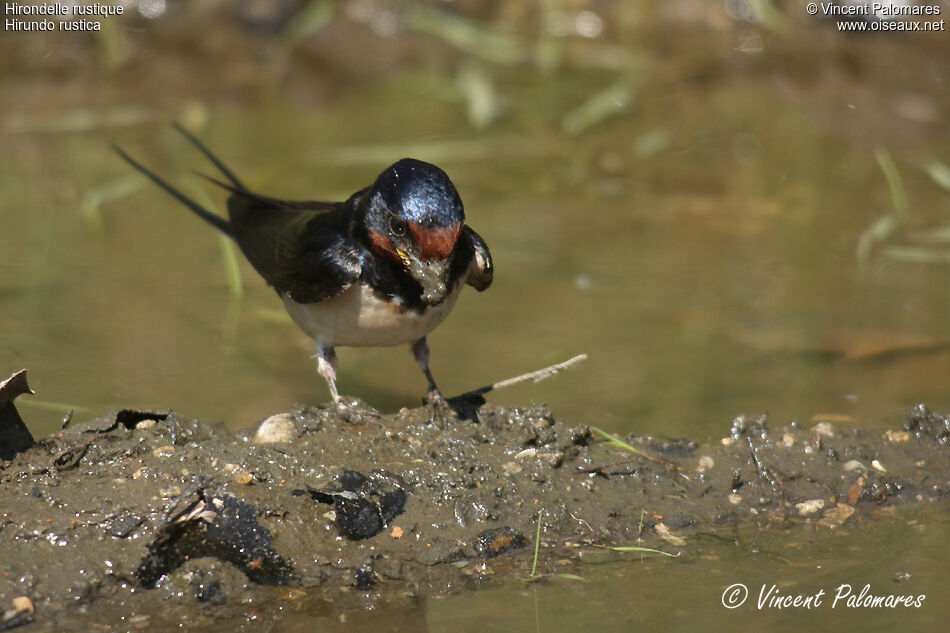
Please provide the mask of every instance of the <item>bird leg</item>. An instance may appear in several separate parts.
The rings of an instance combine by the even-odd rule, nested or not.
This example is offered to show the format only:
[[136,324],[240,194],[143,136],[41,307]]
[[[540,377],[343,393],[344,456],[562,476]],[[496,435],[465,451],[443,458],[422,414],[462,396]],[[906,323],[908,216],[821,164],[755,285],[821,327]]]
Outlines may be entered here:
[[412,346],[412,352],[417,363],[427,379],[429,384],[429,388],[426,400],[433,408],[433,417],[444,422],[444,415],[449,406],[448,403],[437,386],[429,367],[429,363],[430,355],[426,337],[422,337],[415,342]]
[[336,368],[337,362],[334,348],[318,342],[317,347],[317,372],[324,378],[328,385],[334,403],[338,404],[340,401],[340,396],[337,390],[336,383]]

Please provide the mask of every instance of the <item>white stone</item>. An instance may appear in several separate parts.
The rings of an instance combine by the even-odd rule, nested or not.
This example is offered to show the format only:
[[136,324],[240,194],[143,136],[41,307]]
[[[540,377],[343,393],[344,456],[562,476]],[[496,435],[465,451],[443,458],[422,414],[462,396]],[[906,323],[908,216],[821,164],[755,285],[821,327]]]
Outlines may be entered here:
[[293,418],[289,413],[282,413],[271,416],[262,422],[255,433],[253,440],[254,444],[289,443],[295,436],[296,430]]

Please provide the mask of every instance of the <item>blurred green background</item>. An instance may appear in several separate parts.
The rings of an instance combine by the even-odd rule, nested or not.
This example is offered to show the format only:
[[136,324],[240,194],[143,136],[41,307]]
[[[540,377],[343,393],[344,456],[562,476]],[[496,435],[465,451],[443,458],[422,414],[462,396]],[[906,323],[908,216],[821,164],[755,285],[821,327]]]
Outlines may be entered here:
[[[323,402],[329,395],[313,368],[311,343],[287,318],[277,297],[241,258],[235,276],[227,246],[208,228],[121,162],[109,147],[113,141],[219,213],[226,198],[192,173],[210,168],[169,126],[178,120],[212,147],[250,186],[267,195],[300,199],[344,199],[404,155],[436,163],[449,173],[464,199],[468,220],[489,242],[497,267],[495,285],[486,293],[465,292],[448,321],[431,336],[434,375],[451,395],[587,352],[588,362],[554,379],[495,392],[489,399],[504,404],[550,403],[557,417],[619,431],[716,441],[735,415],[768,413],[775,422],[826,420],[875,432],[898,426],[915,401],[950,409],[950,125],[950,40],[945,32],[844,33],[831,20],[806,15],[804,3],[757,0],[624,2],[619,0],[402,1],[362,0],[132,0],[98,32],[0,33],[0,363],[5,375],[27,367],[37,395],[16,402],[36,436],[54,431],[69,408],[82,420],[124,407],[173,408],[188,416],[223,420],[234,430],[300,402]],[[947,621],[946,605],[938,605],[939,569],[946,569],[946,516],[917,519],[882,522],[850,545],[847,537],[776,536],[701,545],[689,567],[656,562],[592,569],[580,607],[558,587],[490,593],[426,606],[430,630],[506,630],[511,626],[549,630],[615,630],[679,619],[669,630],[695,630],[697,613],[716,613],[723,586],[748,579],[782,583],[784,593],[809,592],[845,581],[886,583],[900,571],[912,571],[931,600],[922,612],[885,615],[906,630]],[[341,390],[388,411],[419,403],[426,385],[405,348],[339,349]],[[819,620],[837,630],[881,626],[881,615],[866,610]],[[768,630],[802,630],[800,611],[762,616]],[[696,562],[702,567],[711,584],[695,583]],[[709,630],[737,630],[728,617]],[[792,556],[786,539],[809,547]]]
[[[839,33],[832,21],[808,17],[797,3],[676,1],[634,3],[585,0],[455,2],[139,0],[118,17],[100,18],[100,33],[3,33],[0,270],[0,362],[10,371],[26,366],[38,394],[21,402],[34,429],[53,430],[68,407],[87,417],[122,407],[166,407],[240,428],[296,402],[326,401],[326,387],[313,370],[311,343],[289,320],[276,296],[241,258],[238,279],[228,276],[227,251],[212,231],[117,159],[108,146],[114,142],[220,213],[226,197],[192,173],[210,168],[169,126],[177,120],[203,138],[247,183],[265,194],[290,198],[343,199],[403,155],[437,163],[451,175],[463,197],[469,222],[487,239],[497,262],[496,284],[484,295],[466,291],[449,321],[432,335],[433,368],[446,394],[461,392],[586,352],[588,363],[546,383],[522,385],[490,396],[498,403],[548,402],[558,416],[620,430],[715,439],[735,414],[769,412],[781,421],[831,415],[859,424],[893,425],[916,400],[947,407],[948,349],[950,171],[947,33]],[[340,349],[341,389],[387,411],[418,404],[426,386],[405,348]]]

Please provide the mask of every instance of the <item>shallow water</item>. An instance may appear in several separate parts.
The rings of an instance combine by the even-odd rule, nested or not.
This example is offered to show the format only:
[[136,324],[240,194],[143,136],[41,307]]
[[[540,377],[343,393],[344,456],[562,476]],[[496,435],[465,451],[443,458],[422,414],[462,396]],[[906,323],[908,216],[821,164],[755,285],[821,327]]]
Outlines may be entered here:
[[[940,630],[950,611],[941,597],[948,584],[944,575],[935,569],[928,558],[942,555],[950,530],[945,513],[925,513],[910,523],[896,516],[836,534],[797,531],[741,534],[738,544],[728,544],[732,535],[709,535],[692,540],[690,559],[675,561],[628,554],[585,567],[583,581],[552,578],[534,585],[494,586],[460,599],[427,602],[426,611],[427,631],[597,631],[662,630],[726,632],[739,630],[800,631],[805,627],[815,631],[904,630],[917,631]],[[920,607],[869,608],[849,605],[848,597],[858,597],[866,584],[871,596],[913,596],[915,605],[921,593]],[[744,602],[728,610],[724,605],[726,589],[739,583],[748,591]],[[813,597],[812,607],[780,607],[770,596]]]
[[[503,15],[534,54],[515,64],[487,61],[408,28],[389,38],[371,34],[353,8],[376,6],[352,2],[306,45],[285,55],[273,53],[273,39],[243,31],[223,8],[120,23],[127,61],[116,68],[88,42],[15,34],[4,40],[0,174],[0,367],[28,369],[36,394],[17,403],[36,436],[54,431],[68,408],[84,419],[123,407],[162,407],[241,428],[295,403],[327,400],[326,387],[313,370],[311,343],[290,321],[274,294],[242,259],[240,297],[230,290],[220,243],[211,231],[117,159],[108,143],[119,145],[220,212],[225,198],[191,174],[209,168],[167,124],[179,119],[209,144],[250,185],[268,195],[342,200],[404,154],[437,163],[451,175],[465,202],[467,219],[490,244],[497,268],[495,285],[483,295],[466,290],[448,321],[431,336],[434,373],[450,395],[587,352],[588,362],[546,382],[517,386],[489,396],[500,403],[547,402],[559,417],[619,431],[717,440],[737,413],[768,414],[777,421],[827,419],[876,431],[897,427],[915,401],[950,409],[945,377],[950,369],[950,269],[944,264],[900,261],[895,246],[930,244],[911,239],[946,223],[949,192],[927,173],[949,162],[947,34],[847,37],[793,15],[786,36],[684,2],[615,11],[600,38],[532,39],[531,19],[516,2]],[[596,566],[589,601],[565,602],[570,583],[527,588],[495,587],[468,597],[427,603],[431,630],[466,630],[464,613],[498,612],[496,631],[517,628],[616,630],[670,616],[662,597],[683,596],[716,610],[719,590],[697,588],[682,562]],[[902,532],[878,526],[856,529],[851,537],[822,535],[804,547],[810,565],[761,579],[824,586],[852,572],[857,582],[878,582],[876,557],[892,554]],[[340,349],[340,389],[388,411],[417,403],[426,385],[406,349]],[[880,164],[894,163],[909,202],[896,230],[876,241],[861,242],[874,222],[895,212],[895,195]],[[927,595],[939,595],[933,561],[949,562],[938,547],[929,558],[912,546],[895,552],[914,559]],[[752,579],[756,563],[743,554],[724,564],[722,583]],[[737,620],[782,630],[803,615],[746,613]],[[610,113],[586,127],[584,103],[599,93]],[[840,558],[829,543],[846,543],[867,538],[868,554]],[[471,122],[484,98],[498,113],[484,128]],[[866,609],[850,617],[877,622]],[[821,613],[819,628],[840,614]]]

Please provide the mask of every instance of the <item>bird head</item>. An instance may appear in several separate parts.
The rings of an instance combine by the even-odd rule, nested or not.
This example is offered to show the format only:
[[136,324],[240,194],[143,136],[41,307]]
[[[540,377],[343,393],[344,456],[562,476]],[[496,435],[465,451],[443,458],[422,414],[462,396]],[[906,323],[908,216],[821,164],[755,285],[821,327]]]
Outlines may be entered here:
[[363,217],[367,236],[373,251],[401,266],[422,288],[421,298],[426,304],[435,305],[441,303],[449,292],[448,283],[450,260],[464,222],[464,213],[461,198],[446,173],[435,165],[408,158],[395,163],[382,172],[367,193]]

